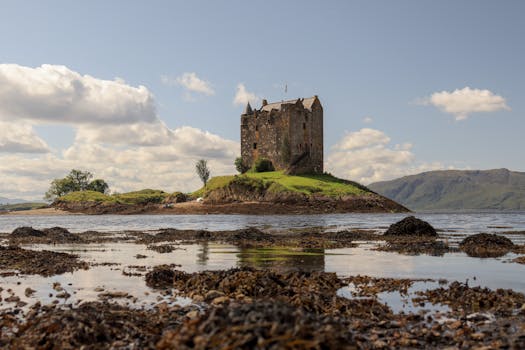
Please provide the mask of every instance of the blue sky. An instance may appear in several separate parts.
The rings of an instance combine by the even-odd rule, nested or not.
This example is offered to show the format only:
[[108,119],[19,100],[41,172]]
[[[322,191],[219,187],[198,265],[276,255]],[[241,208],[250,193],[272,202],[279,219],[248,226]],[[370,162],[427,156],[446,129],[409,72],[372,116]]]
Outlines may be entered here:
[[[82,3],[67,1],[25,2],[4,0],[0,17],[0,62],[34,69],[44,64],[66,66],[70,71],[102,80],[122,79],[130,87],[144,86],[153,98],[156,118],[171,131],[178,131],[180,148],[171,151],[178,154],[175,176],[178,180],[157,180],[166,173],[159,172],[148,177],[116,166],[110,172],[107,166],[97,168],[96,154],[140,149],[149,170],[155,162],[145,152],[160,154],[159,149],[124,143],[92,134],[83,139],[91,147],[89,151],[78,151],[79,131],[88,126],[93,131],[95,122],[65,120],[15,114],[16,106],[0,112],[0,118],[13,127],[23,122],[29,135],[43,142],[41,150],[20,152],[20,147],[0,147],[1,175],[6,179],[17,177],[16,186],[0,188],[0,196],[38,197],[50,177],[59,176],[76,162],[109,178],[117,189],[141,188],[148,185],[197,187],[191,167],[183,167],[202,153],[193,149],[200,144],[190,141],[183,126],[208,141],[216,174],[228,172],[239,136],[239,116],[243,106],[233,103],[240,82],[257,99],[278,100],[319,94],[325,111],[325,151],[328,171],[366,183],[420,171],[441,168],[487,169],[504,167],[525,172],[524,137],[525,25],[523,21],[525,3],[521,1],[415,1],[149,1],[91,1]],[[190,88],[179,82],[184,73],[192,73],[208,90]],[[28,169],[45,161],[62,164],[44,172],[31,173]],[[39,101],[24,102],[22,96],[16,103],[34,105],[31,113],[39,114]],[[362,144],[348,148],[349,140],[362,140]],[[13,80],[12,75],[0,88],[8,89]],[[102,119],[99,126],[103,131],[107,123]],[[95,144],[106,148],[93,150]],[[453,111],[459,102],[461,111]],[[122,118],[122,126],[131,124]],[[172,153],[164,162],[176,157]],[[184,150],[188,157],[179,156]]]

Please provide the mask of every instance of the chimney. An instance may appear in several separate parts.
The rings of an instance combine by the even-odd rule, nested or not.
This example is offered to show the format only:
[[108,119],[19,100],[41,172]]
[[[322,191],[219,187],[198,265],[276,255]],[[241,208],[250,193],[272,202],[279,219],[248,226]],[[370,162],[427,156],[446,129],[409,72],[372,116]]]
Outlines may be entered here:
[[262,102],[262,106],[266,106],[268,103],[266,99],[263,99]]

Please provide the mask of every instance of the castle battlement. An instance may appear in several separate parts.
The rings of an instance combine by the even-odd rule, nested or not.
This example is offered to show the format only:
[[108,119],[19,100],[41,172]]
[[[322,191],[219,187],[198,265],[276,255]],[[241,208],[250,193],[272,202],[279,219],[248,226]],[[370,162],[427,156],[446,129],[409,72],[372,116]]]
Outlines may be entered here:
[[283,170],[293,174],[304,173],[323,173],[323,109],[318,96],[303,98],[285,101],[269,103],[263,99],[260,109],[253,109],[248,103],[241,117],[241,154],[244,167],[251,167],[257,158],[263,157],[271,160],[276,170]]

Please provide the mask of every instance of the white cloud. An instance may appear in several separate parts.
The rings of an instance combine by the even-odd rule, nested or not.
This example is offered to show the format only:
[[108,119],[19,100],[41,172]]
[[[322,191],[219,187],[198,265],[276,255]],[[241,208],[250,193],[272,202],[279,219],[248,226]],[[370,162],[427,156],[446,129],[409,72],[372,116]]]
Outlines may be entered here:
[[415,157],[412,151],[412,144],[407,143],[390,146],[390,138],[383,132],[379,130],[365,128],[355,132],[347,133],[332,149],[327,158],[326,168],[335,175],[341,177],[357,181],[364,184],[368,184],[373,182],[391,179],[424,171],[439,169],[443,168],[442,163],[420,163],[416,162]]
[[257,105],[261,99],[261,98],[254,93],[247,91],[245,86],[242,82],[237,85],[237,88],[235,96],[233,102],[234,105],[240,105],[245,106],[248,102],[253,106]]
[[180,76],[174,79],[170,77],[165,75],[161,76],[161,81],[166,85],[170,86],[179,85],[181,86],[190,92],[194,92],[199,93],[210,96],[216,94],[210,82],[200,79],[195,72],[185,72]]
[[369,116],[368,116],[364,118],[363,119],[363,123],[369,124],[373,122],[373,118]]
[[[74,72],[65,67],[45,65],[37,68],[29,68],[16,65],[0,65],[0,179],[0,196],[30,199],[40,199],[48,188],[51,179],[64,176],[73,168],[88,170],[107,181],[112,189],[120,192],[147,188],[158,188],[167,191],[192,191],[202,186],[195,172],[194,165],[199,158],[207,158],[213,176],[234,173],[233,162],[239,151],[239,144],[203,130],[186,126],[170,129],[156,114],[154,96],[144,87],[130,87],[121,79],[114,81],[101,80]],[[76,134],[73,144],[65,149],[52,151],[34,131],[32,125],[50,123],[72,126]]]
[[115,81],[98,79],[90,76],[77,73],[64,66],[54,65],[45,65],[35,68],[26,67],[14,64],[0,64],[0,119],[9,120],[29,120],[40,123],[97,124],[115,124],[145,122],[152,122],[156,120],[156,109],[152,95],[145,86],[134,87],[127,85],[119,78]]
[[76,141],[82,143],[100,143],[116,145],[147,146],[156,146],[168,144],[173,141],[172,132],[161,120],[154,123],[140,123],[117,126],[110,125],[102,128],[97,126],[88,126],[78,128],[76,132]]
[[59,153],[54,153],[33,157],[21,154],[0,154],[0,177],[4,180],[0,185],[0,195],[8,197],[19,197],[29,199],[42,198],[44,192],[48,189],[50,181],[54,178],[65,176],[73,167],[91,171],[98,177],[103,178],[110,184],[111,190],[121,192],[141,189],[146,187],[162,189],[166,191],[193,191],[202,186],[194,168],[196,161],[201,158],[207,159],[213,176],[235,173],[233,162],[239,151],[239,143],[224,139],[217,135],[191,127],[181,127],[173,130],[168,129],[171,141],[164,144],[142,146],[92,142],[90,140],[78,137],[72,146]]
[[473,89],[466,87],[462,89],[457,89],[451,92],[445,91],[437,92],[433,93],[430,97],[423,99],[422,104],[427,105],[432,105],[447,113],[453,114],[456,120],[463,120],[468,118],[470,114],[482,112],[492,112],[502,110],[510,110],[506,103],[506,99],[503,97],[495,94],[489,90]]
[[4,122],[0,120],[0,152],[23,153],[46,153],[50,151],[49,147],[46,142],[36,135],[31,125],[27,123],[16,123]]
[[368,147],[372,145],[385,145],[390,142],[390,138],[385,134],[381,131],[374,129],[368,128],[364,128],[356,132],[347,133],[333,148],[339,151],[348,151]]

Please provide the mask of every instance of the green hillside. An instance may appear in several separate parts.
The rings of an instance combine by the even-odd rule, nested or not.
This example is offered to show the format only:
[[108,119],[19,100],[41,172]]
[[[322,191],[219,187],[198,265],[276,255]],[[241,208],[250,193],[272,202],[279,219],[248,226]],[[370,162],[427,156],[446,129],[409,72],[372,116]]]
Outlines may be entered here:
[[159,203],[169,196],[170,194],[160,190],[145,189],[143,190],[125,193],[108,195],[94,191],[78,191],[69,193],[57,199],[57,201],[68,202],[110,202],[124,204],[136,204]]
[[394,200],[413,210],[444,210],[477,209],[516,210],[525,210],[525,172],[515,172],[505,169],[465,171],[453,170],[426,172],[389,181],[379,182],[371,184],[369,188],[378,193]]
[[367,188],[357,183],[350,181],[337,178],[328,174],[308,175],[286,175],[278,171],[272,172],[263,172],[259,173],[251,172],[241,175],[221,176],[215,177],[210,180],[205,189],[204,187],[192,194],[193,197],[201,197],[206,195],[210,191],[228,186],[234,181],[238,181],[249,182],[252,187],[264,187],[270,191],[279,192],[296,192],[309,195],[314,193],[328,196],[329,197],[337,197],[347,195],[355,195],[370,192]]

